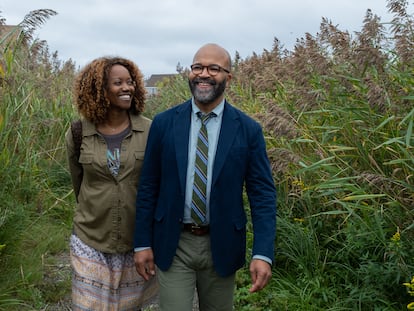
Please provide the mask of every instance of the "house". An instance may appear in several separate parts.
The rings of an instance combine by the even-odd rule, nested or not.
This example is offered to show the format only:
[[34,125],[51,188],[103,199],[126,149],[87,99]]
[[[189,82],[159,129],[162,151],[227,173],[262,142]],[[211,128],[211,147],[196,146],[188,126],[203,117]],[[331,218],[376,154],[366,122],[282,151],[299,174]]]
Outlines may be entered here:
[[145,80],[145,87],[149,96],[157,94],[157,89],[159,84],[163,82],[165,82],[172,78],[176,76],[176,74],[152,74],[149,79]]

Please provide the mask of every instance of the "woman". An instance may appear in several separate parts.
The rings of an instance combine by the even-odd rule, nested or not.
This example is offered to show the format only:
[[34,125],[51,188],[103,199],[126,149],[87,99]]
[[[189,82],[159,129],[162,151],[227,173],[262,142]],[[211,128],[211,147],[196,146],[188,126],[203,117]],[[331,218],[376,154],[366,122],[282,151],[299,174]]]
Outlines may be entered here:
[[73,224],[73,233],[70,239],[71,263],[73,268],[72,291],[73,310],[138,310],[155,299],[158,290],[156,279],[146,282],[137,274],[134,265],[132,243],[135,218],[135,207],[136,193],[149,129],[151,121],[141,115],[144,108],[145,91],[142,74],[134,63],[127,59],[116,57],[103,57],[94,60],[83,68],[76,79],[74,91],[75,104],[82,117],[81,122],[82,137],[80,153],[71,130],[66,131],[66,145],[70,172],[77,203]]

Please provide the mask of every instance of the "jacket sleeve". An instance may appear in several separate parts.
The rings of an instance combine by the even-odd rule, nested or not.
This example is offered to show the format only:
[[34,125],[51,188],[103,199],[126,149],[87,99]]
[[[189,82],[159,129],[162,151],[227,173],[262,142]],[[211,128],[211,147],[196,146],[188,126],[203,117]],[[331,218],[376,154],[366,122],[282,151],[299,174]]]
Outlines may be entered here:
[[262,130],[259,124],[255,123],[254,129],[251,133],[249,147],[249,160],[248,171],[246,175],[246,188],[249,200],[253,226],[254,241],[253,244],[253,255],[265,256],[274,261],[274,244],[276,233],[276,191],[268,157],[267,158],[266,146]]

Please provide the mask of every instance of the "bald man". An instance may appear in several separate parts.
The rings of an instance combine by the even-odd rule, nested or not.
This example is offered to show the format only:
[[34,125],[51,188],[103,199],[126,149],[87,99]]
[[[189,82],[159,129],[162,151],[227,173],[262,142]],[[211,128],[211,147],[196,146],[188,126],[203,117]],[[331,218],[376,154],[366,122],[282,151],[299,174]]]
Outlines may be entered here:
[[[246,229],[247,219],[243,198],[245,188],[249,199],[254,238],[250,270],[252,281],[250,292],[256,292],[264,288],[271,277],[271,266],[274,259],[274,244],[276,228],[276,193],[261,127],[257,122],[227,102],[225,92],[232,79],[230,54],[218,44],[209,43],[201,47],[195,54],[188,78],[192,98],[185,102],[157,115],[151,125],[136,201],[136,221],[134,241],[135,253],[134,259],[137,271],[146,280],[157,276],[160,287],[160,309],[164,311],[192,311],[195,288],[198,295],[200,311],[218,310],[227,311],[233,310],[233,301],[236,271],[245,264],[246,252]],[[199,138],[206,149],[198,149]]]

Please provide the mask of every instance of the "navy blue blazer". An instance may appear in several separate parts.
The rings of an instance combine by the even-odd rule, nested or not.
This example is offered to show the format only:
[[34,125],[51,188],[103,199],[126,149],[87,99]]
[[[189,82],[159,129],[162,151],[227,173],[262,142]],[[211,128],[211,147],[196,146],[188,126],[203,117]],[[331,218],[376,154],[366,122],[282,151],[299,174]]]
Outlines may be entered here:
[[[263,255],[273,260],[276,229],[276,192],[267,154],[262,129],[258,123],[239,110],[225,102],[213,171],[210,199],[210,233],[212,257],[216,272],[223,277],[230,275],[244,265],[246,252],[246,230],[247,218],[243,201],[243,190],[245,185],[249,200],[254,233],[253,254]],[[149,246],[153,248],[155,264],[162,270],[168,270],[175,254],[181,232],[184,210],[189,137],[191,117],[191,100],[156,115],[150,129],[137,195],[134,247]]]

